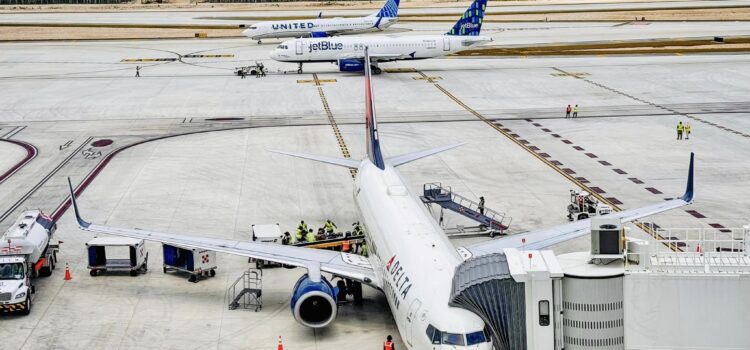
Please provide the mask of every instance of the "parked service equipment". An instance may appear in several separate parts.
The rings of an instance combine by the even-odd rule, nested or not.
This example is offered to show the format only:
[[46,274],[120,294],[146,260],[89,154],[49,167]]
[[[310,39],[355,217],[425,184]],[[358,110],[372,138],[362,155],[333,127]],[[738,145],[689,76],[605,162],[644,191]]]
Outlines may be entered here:
[[86,244],[88,251],[88,268],[91,270],[89,274],[93,277],[107,271],[129,271],[131,276],[136,276],[140,273],[147,273],[148,254],[145,250],[144,240],[140,239],[121,237],[96,237]]
[[578,192],[574,190],[570,190],[570,203],[567,208],[568,218],[571,221],[586,219],[593,216],[610,214],[612,212],[612,208],[608,205],[600,203],[593,195],[585,191]]
[[[269,243],[276,244],[281,244],[283,236],[278,224],[252,224],[252,240],[255,242]],[[250,258],[249,262],[255,261],[256,265],[256,268],[260,269],[266,266],[281,266],[281,264],[271,262],[267,262],[263,260]]]
[[31,282],[31,278],[42,276],[46,277],[51,275],[57,263],[57,253],[59,245],[49,244],[56,229],[56,223],[48,216],[38,210],[29,210],[22,213],[10,228],[5,232],[0,240],[0,312],[19,312],[25,315],[30,314],[35,288]]
[[217,267],[216,260],[216,253],[210,250],[181,247],[163,244],[163,259],[164,257],[163,272],[166,273],[169,271],[178,271],[185,272],[190,274],[189,281],[196,283],[199,276],[209,276],[213,277],[217,274],[215,271]]
[[230,300],[228,306],[229,310],[234,310],[241,307],[246,309],[253,308],[256,312],[262,309],[262,270],[250,268],[242,274],[228,289],[226,295],[226,300]]

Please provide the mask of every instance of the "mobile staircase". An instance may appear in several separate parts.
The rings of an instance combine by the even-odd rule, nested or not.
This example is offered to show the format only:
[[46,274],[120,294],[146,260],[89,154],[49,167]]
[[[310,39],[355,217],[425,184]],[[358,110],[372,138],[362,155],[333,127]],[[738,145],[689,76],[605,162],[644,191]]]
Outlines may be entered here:
[[450,210],[479,223],[479,228],[487,232],[492,236],[496,234],[504,234],[512,222],[512,218],[507,216],[503,213],[485,207],[481,211],[478,203],[460,195],[453,193],[450,187],[444,187],[439,183],[428,183],[423,185],[423,196],[420,197],[426,205],[437,204],[442,208]]
[[232,311],[241,307],[247,309],[253,308],[256,312],[262,309],[262,270],[250,268],[241,275],[228,289],[226,293],[225,300],[229,300],[228,309]]

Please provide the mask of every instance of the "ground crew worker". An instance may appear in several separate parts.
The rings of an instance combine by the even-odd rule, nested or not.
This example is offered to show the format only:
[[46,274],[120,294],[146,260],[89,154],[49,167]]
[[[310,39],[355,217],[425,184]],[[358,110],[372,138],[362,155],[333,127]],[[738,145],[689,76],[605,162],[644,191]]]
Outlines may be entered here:
[[578,117],[579,108],[577,104],[576,104],[574,108],[573,109],[573,116],[571,117],[576,118]]
[[355,222],[354,225],[353,234],[356,236],[363,235],[364,233],[364,232],[360,223],[359,222]]
[[337,228],[335,224],[329,219],[328,219],[325,224],[324,226],[327,234],[331,234],[333,233],[335,228]]
[[395,350],[395,346],[392,340],[392,336],[390,335],[388,335],[385,342],[384,343],[384,350]]
[[303,221],[305,220],[301,220],[299,225],[299,229],[304,230],[302,231],[306,233],[308,230],[308,225]]
[[244,69],[240,69],[239,72],[239,76],[240,74],[241,79],[245,79],[246,74],[245,73]]
[[309,229],[306,236],[306,240],[308,243],[313,242],[315,242],[315,236],[312,229]]
[[368,255],[368,247],[366,241],[364,241],[361,245],[361,255],[365,257],[369,256]]
[[566,112],[566,117],[564,118],[570,118],[571,110],[571,106],[569,105],[567,105]]
[[294,239],[295,237],[294,243],[298,243],[303,241],[303,238],[304,234],[301,227],[300,226],[297,230]]
[[348,240],[344,240],[342,244],[342,252],[349,252],[350,248],[350,241]]
[[325,240],[327,238],[323,229],[324,228],[319,228],[319,229],[316,235],[316,240]]
[[290,244],[291,238],[289,231],[285,232],[283,237],[282,238],[282,242],[281,240],[282,245],[288,245]]
[[682,140],[682,138],[684,127],[681,121],[680,121],[677,126],[677,140]]
[[481,196],[480,199],[478,206],[478,209],[481,215],[484,215],[485,207],[485,200],[483,196]]
[[138,66],[136,66],[136,72],[135,77],[140,77],[140,67]]
[[690,138],[689,137],[691,132],[691,125],[688,121],[685,126],[685,130],[686,138],[685,138],[686,140]]

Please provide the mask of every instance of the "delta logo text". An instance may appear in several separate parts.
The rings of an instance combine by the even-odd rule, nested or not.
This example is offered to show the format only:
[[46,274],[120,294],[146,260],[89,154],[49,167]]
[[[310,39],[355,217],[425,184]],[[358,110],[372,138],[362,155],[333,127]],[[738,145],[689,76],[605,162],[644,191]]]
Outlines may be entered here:
[[343,46],[345,46],[341,43],[335,43],[328,41],[320,41],[322,42],[315,43],[311,43],[309,46],[309,53],[312,53],[314,51],[320,51],[339,50],[343,50]]
[[391,296],[394,304],[397,309],[400,307],[400,303],[406,298],[413,283],[412,283],[405,270],[401,265],[399,260],[395,260],[396,256],[394,255],[385,266],[385,271],[387,276],[385,286],[385,293]]
[[288,23],[276,24],[272,24],[272,28],[275,30],[286,29],[313,29],[315,25],[311,22],[299,22],[297,23]]

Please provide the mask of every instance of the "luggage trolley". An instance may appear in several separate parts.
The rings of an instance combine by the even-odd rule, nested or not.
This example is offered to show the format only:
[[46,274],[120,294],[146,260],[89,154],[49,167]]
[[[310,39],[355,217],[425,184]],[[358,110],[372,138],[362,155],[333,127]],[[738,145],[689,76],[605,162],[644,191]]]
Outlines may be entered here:
[[[95,237],[86,244],[88,251],[88,268],[91,270],[89,274],[93,277],[107,271],[129,271],[130,275],[134,277],[140,273],[144,274],[147,272],[148,252],[145,251],[144,240],[140,239],[121,237]],[[124,246],[127,250],[123,250]]]
[[186,272],[190,274],[188,281],[198,283],[198,276],[206,276],[215,277],[217,265],[216,262],[216,253],[213,251],[202,249],[189,248],[165,244],[163,244],[163,255],[164,259],[163,268],[163,272],[174,271]]

